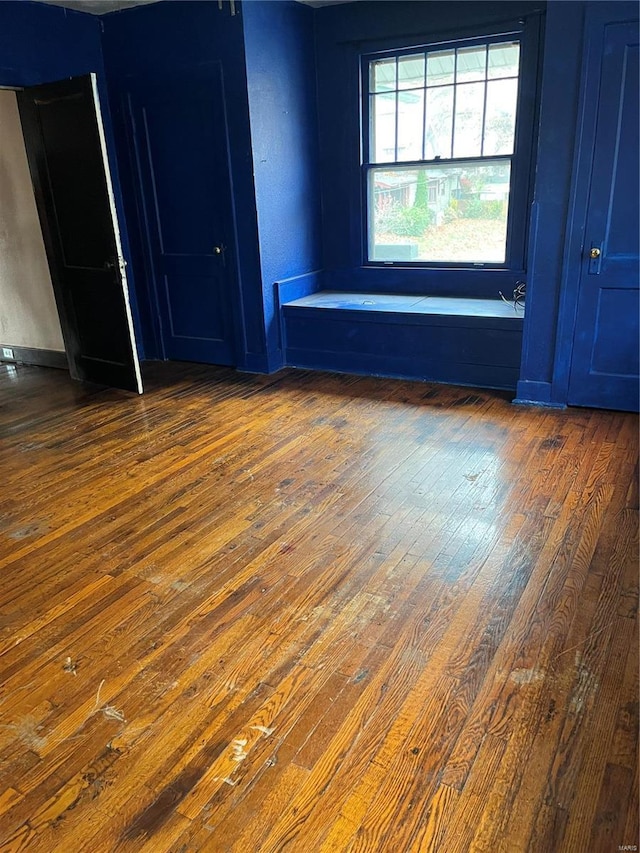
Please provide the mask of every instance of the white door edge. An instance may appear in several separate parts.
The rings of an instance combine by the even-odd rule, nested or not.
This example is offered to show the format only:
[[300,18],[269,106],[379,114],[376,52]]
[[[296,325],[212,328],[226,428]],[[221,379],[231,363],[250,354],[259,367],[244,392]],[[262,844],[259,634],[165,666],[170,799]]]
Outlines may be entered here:
[[110,208],[115,240],[120,277],[130,338],[137,385],[139,394],[143,393],[142,379],[136,344],[135,331],[133,323],[126,272],[125,260],[123,255],[119,225],[108,156],[98,89],[97,84],[97,76],[93,71],[90,75],[91,79],[96,117]]

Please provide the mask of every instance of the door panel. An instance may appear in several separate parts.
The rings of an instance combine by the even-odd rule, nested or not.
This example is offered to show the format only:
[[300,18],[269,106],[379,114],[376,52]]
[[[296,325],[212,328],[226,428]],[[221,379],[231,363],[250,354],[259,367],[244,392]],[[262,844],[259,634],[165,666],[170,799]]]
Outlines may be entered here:
[[[210,288],[210,276],[201,275],[174,277],[165,276],[167,298],[172,335],[176,337],[192,337],[222,339],[225,331],[221,318],[222,312],[218,293],[215,288]],[[191,308],[193,304],[199,304],[203,310],[195,315]],[[202,293],[206,298],[206,304],[203,305]]]
[[615,346],[611,346],[611,336],[621,326],[620,317],[637,318],[640,306],[638,292],[631,289],[604,287],[599,289],[596,311],[595,336],[592,349],[591,368],[596,375],[614,377],[625,376],[634,377],[638,376],[640,364],[638,348],[638,326],[637,322],[628,325],[623,322],[623,327],[630,329],[634,333],[621,336]]
[[142,388],[117,221],[94,75],[26,88],[17,94],[27,152],[71,373],[76,378],[142,393]]
[[219,65],[197,70],[198,78],[187,81],[166,80],[153,86],[132,86],[129,97],[149,245],[151,265],[155,280],[165,358],[231,365],[235,362],[230,289],[233,279],[231,264],[231,205],[222,83]]
[[591,178],[568,399],[570,404],[629,410],[637,410],[639,402],[639,280],[638,157],[638,103],[639,55],[637,23],[616,23],[605,26],[599,91],[587,93],[587,97],[599,97]]

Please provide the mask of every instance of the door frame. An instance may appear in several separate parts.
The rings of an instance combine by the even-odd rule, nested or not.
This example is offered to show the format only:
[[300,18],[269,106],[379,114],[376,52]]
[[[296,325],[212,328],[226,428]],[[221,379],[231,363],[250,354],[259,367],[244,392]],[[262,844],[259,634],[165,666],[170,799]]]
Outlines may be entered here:
[[[63,351],[36,348],[14,345],[10,347],[22,356],[28,355],[30,360],[26,363],[41,366],[48,366],[66,370],[71,374],[71,370],[66,333],[55,288],[51,279],[51,264],[42,232],[42,225],[40,221],[39,211],[37,211],[37,220],[43,242],[51,283],[51,288],[54,299],[54,303],[60,326],[64,347]],[[0,92],[14,92],[21,135],[24,141],[24,128],[20,118],[17,100],[17,94],[23,91],[27,86],[10,83],[0,82]],[[29,178],[31,190],[31,197],[37,206],[35,191],[29,168]],[[5,362],[0,360],[0,364],[11,363],[11,361]]]
[[[588,3],[585,18],[578,113],[569,206],[560,287],[559,314],[552,385],[554,399],[567,402],[582,271],[591,181],[595,153],[596,127],[600,98],[599,86],[602,67],[604,37],[606,24],[635,23],[639,20],[637,3],[624,1],[615,3],[601,2]],[[592,97],[594,90],[599,96]]]
[[[136,326],[133,314],[126,268],[128,263],[124,256],[122,243],[120,219],[117,208],[110,161],[97,76],[97,72],[85,72],[76,76],[90,77],[99,139],[101,157],[105,173],[108,200],[118,259],[119,271],[125,306],[125,314],[132,344],[132,351],[134,367],[139,394],[143,393],[141,369]],[[48,241],[43,233],[45,252],[50,272],[57,313],[60,323],[67,362],[70,374],[74,379],[73,357],[74,325],[70,321],[56,285],[54,263],[48,245]],[[6,69],[0,69],[0,89],[12,91],[17,94],[34,86],[53,84],[60,80],[43,80],[36,83],[21,84],[11,79],[5,80]],[[45,217],[45,223],[41,221],[42,206],[38,204],[37,191],[31,175],[32,190],[38,212],[41,231],[49,227]],[[26,130],[21,120],[22,136],[26,138]]]

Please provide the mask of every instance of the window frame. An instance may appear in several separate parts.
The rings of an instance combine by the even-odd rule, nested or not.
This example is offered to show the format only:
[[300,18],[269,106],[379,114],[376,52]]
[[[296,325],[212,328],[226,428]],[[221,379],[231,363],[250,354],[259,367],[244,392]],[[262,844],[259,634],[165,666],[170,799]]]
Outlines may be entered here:
[[[524,275],[526,268],[528,222],[533,185],[535,132],[535,123],[538,107],[536,95],[538,88],[539,16],[535,15],[529,18],[490,28],[478,28],[475,33],[426,41],[416,40],[383,47],[376,45],[360,54],[359,70],[361,227],[360,254],[362,267],[371,269],[390,268],[423,271],[459,271],[472,274],[491,271]],[[370,85],[369,68],[372,61],[416,54],[500,43],[518,40],[520,47],[520,60],[513,154],[422,160],[407,160],[376,163],[370,161]],[[376,260],[369,258],[369,213],[372,204],[369,175],[375,169],[409,169],[442,164],[501,161],[507,159],[511,162],[510,186],[504,262],[478,262],[411,260]]]

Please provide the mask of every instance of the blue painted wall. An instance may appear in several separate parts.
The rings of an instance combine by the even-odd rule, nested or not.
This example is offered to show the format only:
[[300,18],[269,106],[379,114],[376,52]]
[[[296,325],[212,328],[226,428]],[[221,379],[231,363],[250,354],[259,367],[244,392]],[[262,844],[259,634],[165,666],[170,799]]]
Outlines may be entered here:
[[[190,73],[197,80],[199,65],[220,60],[223,70],[232,191],[234,197],[238,280],[234,300],[237,363],[240,368],[251,370],[267,370],[265,323],[260,269],[249,118],[241,9],[236,16],[231,16],[228,2],[221,11],[216,0],[163,2],[103,16],[103,48],[115,125],[118,154],[122,162],[131,230],[136,242],[135,261],[139,280],[146,280],[138,214],[135,203],[134,178],[130,168],[130,155],[124,118],[123,99],[132,83],[139,88],[165,77],[175,69],[180,69],[181,78],[188,80]],[[143,321],[148,357],[158,357],[157,339],[153,329],[156,312],[150,295],[145,289]]]
[[4,85],[27,86],[103,70],[99,22],[92,16],[24,0],[4,0],[0,5],[0,82]]
[[264,312],[268,342],[269,368],[273,370],[282,365],[278,309],[273,288],[276,282],[296,278],[317,269],[322,264],[318,134],[316,107],[314,47],[314,13],[312,9],[293,2],[268,2],[254,0],[242,6],[258,227]]
[[[109,160],[124,255],[128,259],[131,255],[117,158],[115,154],[113,127],[106,87],[106,75],[102,56],[100,24],[96,17],[61,8],[23,0],[3,0],[0,4],[0,85],[21,87],[54,81],[95,72],[97,76],[103,121],[109,154]],[[139,330],[140,322],[134,280],[131,274],[129,286],[134,323]],[[138,334],[137,339],[139,355],[143,354],[142,338]]]

